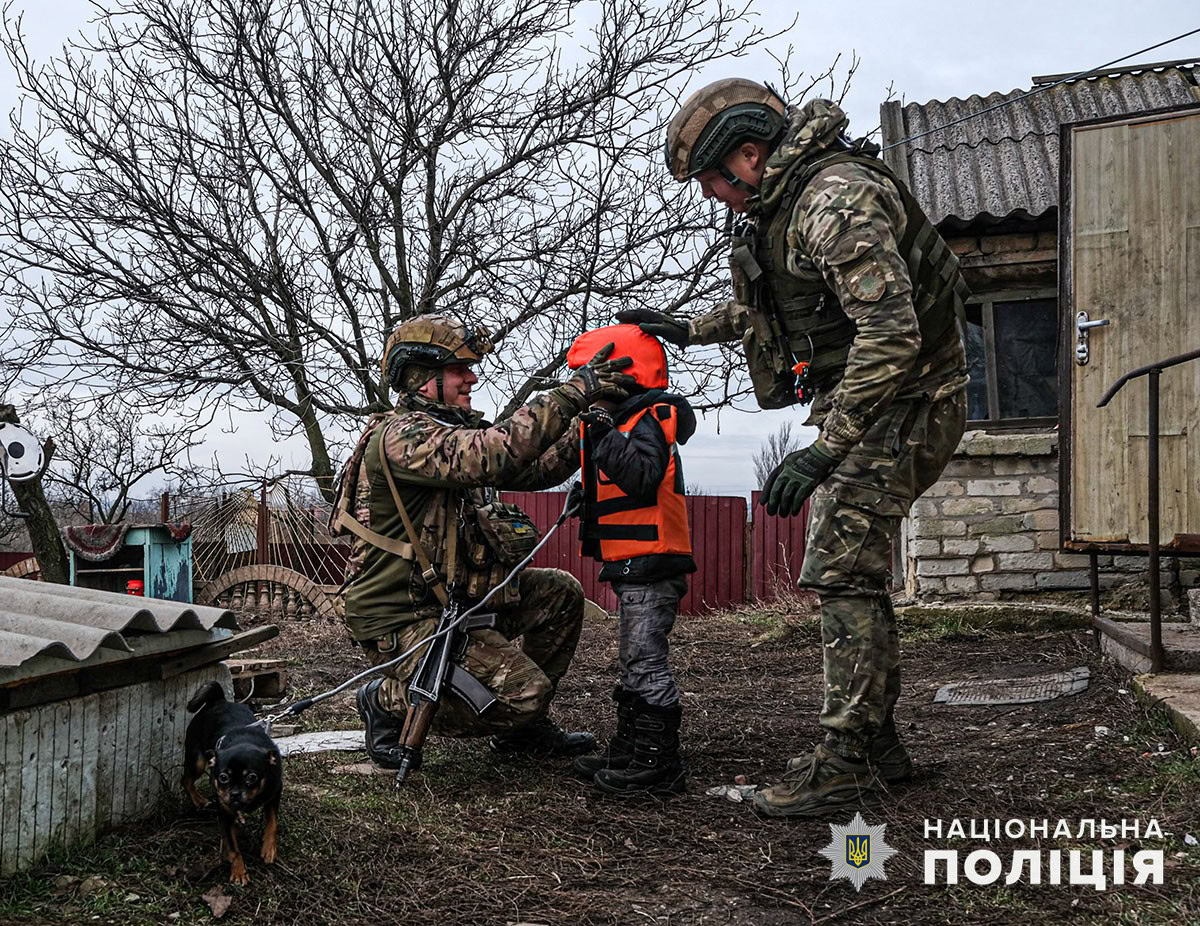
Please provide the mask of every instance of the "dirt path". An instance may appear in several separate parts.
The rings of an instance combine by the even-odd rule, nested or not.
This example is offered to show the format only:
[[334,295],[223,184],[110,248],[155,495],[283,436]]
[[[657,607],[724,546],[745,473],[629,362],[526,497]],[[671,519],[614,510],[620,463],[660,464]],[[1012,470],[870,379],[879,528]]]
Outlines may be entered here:
[[[898,712],[919,773],[883,811],[865,813],[869,823],[887,822],[887,842],[899,851],[887,864],[888,882],[869,881],[858,894],[844,881],[830,882],[830,864],[818,851],[831,841],[828,825],[760,821],[746,808],[703,793],[741,773],[751,782],[773,781],[786,759],[817,741],[821,685],[816,628],[807,623],[783,642],[749,645],[765,627],[755,620],[715,617],[680,621],[674,656],[686,698],[685,741],[692,774],[691,793],[672,802],[612,802],[552,764],[493,760],[484,743],[439,741],[427,750],[426,769],[405,792],[394,792],[390,777],[335,773],[353,759],[338,753],[290,759],[282,818],[281,861],[270,870],[250,854],[257,848],[257,824],[249,826],[250,888],[223,888],[233,899],[225,923],[380,924],[571,924],[1011,923],[1072,921],[1158,923],[1200,922],[1200,849],[1184,845],[1184,834],[1200,835],[1200,764],[1130,694],[1127,678],[1098,662],[1087,631],[946,635],[938,627],[907,627],[906,690]],[[199,895],[224,881],[215,822],[172,799],[159,820],[109,834],[98,844],[0,885],[0,922],[200,923],[213,920]],[[1144,847],[1166,849],[1166,883],[1098,892],[1090,887],[925,886],[922,882],[922,851],[949,845],[923,840],[924,818],[1156,819],[1171,837]],[[1015,676],[1082,666],[1092,667],[1091,688],[1079,696],[1017,707],[935,707],[931,702],[937,685],[973,676]],[[615,650],[612,622],[587,626],[574,668],[563,685],[558,714],[563,723],[610,733]],[[362,663],[338,626],[290,625],[271,648],[297,663],[291,674],[296,691],[310,693],[346,677]],[[306,714],[305,730],[357,727],[349,697]],[[1040,847],[1028,841],[963,844],[962,851]],[[1040,848],[1112,848],[1114,843],[1083,839],[1064,844],[1044,839]],[[91,875],[105,883],[85,895],[81,880]]]

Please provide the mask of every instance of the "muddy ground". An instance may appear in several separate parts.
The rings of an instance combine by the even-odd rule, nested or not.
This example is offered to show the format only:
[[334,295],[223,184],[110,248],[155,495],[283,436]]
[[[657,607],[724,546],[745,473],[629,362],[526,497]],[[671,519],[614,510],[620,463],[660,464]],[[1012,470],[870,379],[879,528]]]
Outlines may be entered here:
[[[903,621],[906,688],[898,713],[918,769],[916,780],[895,790],[885,810],[865,813],[868,823],[887,822],[886,839],[899,852],[887,862],[888,881],[869,880],[861,892],[830,878],[830,863],[818,852],[831,841],[828,824],[759,821],[745,806],[705,795],[705,789],[744,774],[749,782],[771,782],[787,758],[817,741],[821,686],[820,651],[813,619],[792,614],[793,633],[780,635],[778,610],[681,619],[674,638],[675,665],[686,696],[685,741],[692,775],[690,793],[667,803],[605,799],[556,764],[493,759],[483,741],[430,741],[424,771],[399,793],[388,776],[353,774],[340,770],[361,760],[350,753],[289,759],[278,863],[269,869],[257,859],[258,820],[247,828],[249,887],[228,886],[214,818],[172,795],[154,820],[122,829],[0,885],[0,923],[211,923],[214,916],[202,895],[215,889],[230,899],[222,923],[382,924],[780,924],[832,922],[930,924],[1058,922],[1200,923],[1200,851],[1184,838],[1200,834],[1200,764],[1159,715],[1136,702],[1127,675],[1099,661],[1090,631],[1061,620],[1019,630],[974,624],[968,615]],[[955,818],[1157,818],[1168,835],[1163,841],[1041,840],[993,845],[1006,859],[1013,848],[1163,848],[1166,856],[1165,884],[1155,887],[927,886],[922,883],[922,852],[945,844],[924,841],[922,820]],[[616,647],[612,620],[589,623],[559,700],[558,717],[567,724],[609,733]],[[1092,669],[1091,687],[1081,695],[1026,706],[944,707],[931,704],[938,685],[975,676],[1006,677],[1083,666]],[[336,624],[292,623],[265,649],[290,660],[293,691],[306,695],[338,682],[365,665]],[[348,696],[305,714],[305,730],[357,727],[352,700]],[[989,845],[964,842],[963,853]]]

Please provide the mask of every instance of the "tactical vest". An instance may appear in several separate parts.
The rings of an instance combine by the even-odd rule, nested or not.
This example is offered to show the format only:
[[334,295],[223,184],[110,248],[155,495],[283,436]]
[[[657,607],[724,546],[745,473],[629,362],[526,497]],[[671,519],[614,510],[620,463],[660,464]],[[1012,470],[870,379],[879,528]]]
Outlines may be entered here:
[[[512,534],[530,538],[529,549],[538,537],[528,516],[518,509],[486,498],[484,491],[418,477],[393,479],[429,567],[422,563],[387,481],[380,449],[385,430],[407,411],[384,416],[368,430],[342,474],[329,527],[335,536],[353,535],[365,543],[347,565],[345,621],[352,635],[359,640],[375,640],[406,624],[438,613],[443,608],[436,591],[440,583],[462,600],[477,600],[502,581],[515,563]],[[363,463],[368,480],[367,501],[370,513],[370,528],[354,519],[359,476]],[[520,601],[516,578],[491,600],[496,607],[511,607]]]
[[677,414],[675,407],[668,403],[659,403],[640,410],[616,426],[620,433],[628,435],[644,415],[653,413],[662,429],[669,448],[668,464],[652,505],[629,496],[599,468],[595,461],[587,425],[581,422],[581,465],[583,477],[584,507],[581,519],[582,552],[605,562],[619,561],[652,554],[691,554],[692,550],[685,500],[683,474],[676,444]]
[[850,150],[819,158],[792,174],[775,212],[756,225],[747,222],[747,232],[732,239],[730,261],[736,299],[754,309],[743,343],[758,404],[764,408],[779,408],[797,402],[794,363],[807,360],[809,381],[818,389],[829,388],[841,379],[856,332],[855,323],[844,313],[837,296],[820,273],[813,279],[802,279],[788,271],[787,228],[804,189],[817,173],[839,163],[858,163],[891,179],[901,196],[906,216],[905,230],[898,249],[905,260],[912,285],[912,298],[922,337],[919,359],[937,351],[962,315],[964,299],[970,294],[961,278],[957,258],[928,219],[906,186],[879,159]]

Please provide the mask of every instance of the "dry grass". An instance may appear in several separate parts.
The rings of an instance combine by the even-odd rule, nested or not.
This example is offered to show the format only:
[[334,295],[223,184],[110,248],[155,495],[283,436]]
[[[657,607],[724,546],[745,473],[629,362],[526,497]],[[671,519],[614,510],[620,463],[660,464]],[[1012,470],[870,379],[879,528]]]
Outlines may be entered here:
[[[817,853],[830,839],[825,824],[760,821],[744,807],[704,795],[704,789],[744,773],[752,783],[774,779],[787,756],[805,750],[818,736],[822,662],[812,615],[796,602],[727,615],[681,619],[674,637],[674,659],[685,696],[685,743],[692,774],[691,793],[671,802],[607,800],[553,762],[495,761],[482,742],[433,741],[424,771],[405,791],[395,792],[390,777],[339,773],[353,757],[329,754],[288,760],[280,862],[270,869],[253,858],[258,830],[249,827],[250,887],[224,889],[234,900],[223,922],[330,924],[570,924],[814,923],[842,919],[857,923],[1196,922],[1200,916],[1200,851],[1183,843],[1185,833],[1200,834],[1196,812],[1200,767],[1159,718],[1138,707],[1124,676],[1097,661],[1088,633],[1034,626],[1021,633],[927,626],[905,650],[906,689],[899,712],[920,773],[868,821],[888,823],[887,840],[900,851],[888,864],[888,883],[868,882],[861,893],[829,878],[829,863]],[[0,885],[0,923],[208,923],[213,918],[199,896],[225,880],[214,819],[172,796],[156,819],[118,831]],[[1101,892],[1085,887],[930,887],[922,884],[923,819],[1157,817],[1168,832],[1166,884]],[[1077,697],[1011,708],[934,708],[931,691],[945,681],[983,674],[997,677],[1083,665],[1093,667],[1092,687]],[[557,706],[563,723],[609,733],[616,649],[612,621],[589,623]],[[271,648],[292,661],[297,694],[317,691],[363,665],[339,627],[313,623],[289,625]],[[304,719],[310,728],[356,727],[358,720],[349,697],[319,707]],[[793,631],[762,642],[763,630],[786,625]],[[86,894],[81,880],[91,875],[104,883]],[[1097,723],[1114,731],[1097,741]]]

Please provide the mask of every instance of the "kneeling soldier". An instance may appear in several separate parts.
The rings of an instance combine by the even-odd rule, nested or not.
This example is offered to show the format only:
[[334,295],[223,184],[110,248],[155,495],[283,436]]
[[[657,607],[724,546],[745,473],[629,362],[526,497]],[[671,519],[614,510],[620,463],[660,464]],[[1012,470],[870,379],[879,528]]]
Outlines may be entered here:
[[[471,409],[471,387],[479,380],[471,366],[493,348],[484,333],[445,316],[423,315],[400,324],[388,339],[382,359],[384,377],[402,396],[393,412],[372,416],[346,467],[332,523],[335,533],[354,535],[344,588],[345,622],[374,665],[389,661],[432,633],[443,609],[439,597],[447,593],[465,606],[478,601],[522,558],[497,537],[513,537],[513,526],[527,529],[528,516],[494,498],[494,489],[533,490],[557,486],[578,467],[576,416],[597,399],[623,400],[632,379],[621,372],[629,358],[609,359],[610,344],[565,383],[538,396],[507,420],[491,425]],[[575,577],[555,569],[527,569],[488,602],[498,616],[494,628],[471,631],[458,662],[497,699],[483,715],[458,697],[446,697],[434,719],[433,732],[448,736],[491,735],[494,749],[571,757],[595,749],[592,734],[563,732],[549,717],[549,705],[573,655],[581,629],[584,597]],[[408,707],[408,683],[424,651],[420,650],[359,690],[356,703],[366,726],[367,752],[378,765],[397,768],[400,727]]]

